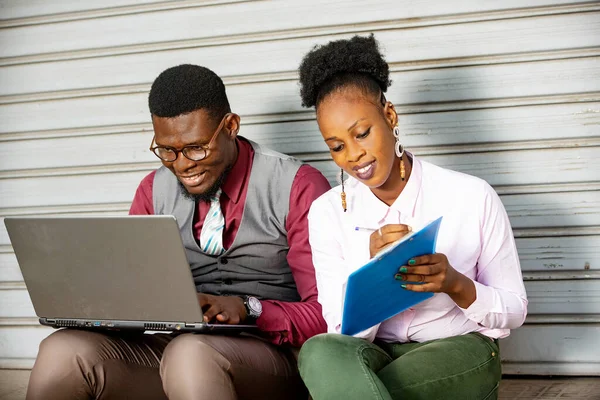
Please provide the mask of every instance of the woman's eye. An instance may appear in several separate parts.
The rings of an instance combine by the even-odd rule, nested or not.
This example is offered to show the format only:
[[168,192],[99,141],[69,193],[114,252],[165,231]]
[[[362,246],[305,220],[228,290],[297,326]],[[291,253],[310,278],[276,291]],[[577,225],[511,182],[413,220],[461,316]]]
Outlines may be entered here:
[[343,149],[343,145],[342,146],[341,144],[337,146],[329,149],[333,152],[338,152],[342,150]]
[[357,135],[358,136],[356,137],[361,139],[367,137],[370,133],[371,129],[370,127],[368,130],[367,128],[367,131],[361,134]]

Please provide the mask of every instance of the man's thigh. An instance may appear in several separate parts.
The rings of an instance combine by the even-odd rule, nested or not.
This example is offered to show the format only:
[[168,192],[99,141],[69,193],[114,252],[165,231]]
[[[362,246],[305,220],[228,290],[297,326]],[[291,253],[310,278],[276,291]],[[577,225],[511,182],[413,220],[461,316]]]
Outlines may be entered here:
[[[296,359],[292,349],[274,345],[256,337],[244,335],[232,336],[192,334],[185,334],[174,339],[166,349],[161,366],[161,372],[164,387],[168,389],[176,385],[196,385],[205,392],[212,390],[211,383],[217,381],[219,372],[225,379],[229,379],[239,399],[292,399],[297,398],[306,399],[308,395],[298,373]],[[210,374],[211,378],[205,382],[201,381]],[[217,390],[223,390],[227,388],[215,389],[214,395],[218,396]]]
[[[394,399],[474,399],[478,400],[495,398],[495,393],[501,377],[501,369],[498,345],[493,341],[482,335],[473,333],[464,335],[431,341],[416,345],[410,343],[411,349],[407,352],[399,351],[402,355],[378,372],[378,376],[382,380]],[[394,350],[387,348],[394,358]]]

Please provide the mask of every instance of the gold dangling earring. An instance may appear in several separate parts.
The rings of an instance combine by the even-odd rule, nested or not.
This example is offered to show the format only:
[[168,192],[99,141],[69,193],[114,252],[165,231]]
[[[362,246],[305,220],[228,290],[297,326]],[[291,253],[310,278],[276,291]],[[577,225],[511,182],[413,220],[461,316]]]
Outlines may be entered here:
[[342,168],[340,173],[342,190],[341,195],[341,199],[342,207],[345,213],[347,211],[346,192],[345,194],[344,183],[344,172]]
[[403,159],[403,157],[400,157],[400,176],[402,181],[406,180],[405,179],[405,167]]

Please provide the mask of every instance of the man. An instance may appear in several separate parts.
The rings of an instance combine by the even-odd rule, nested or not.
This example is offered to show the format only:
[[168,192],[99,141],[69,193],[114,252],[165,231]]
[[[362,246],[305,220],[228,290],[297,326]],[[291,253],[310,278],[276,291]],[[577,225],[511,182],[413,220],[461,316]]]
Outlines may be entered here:
[[57,331],[42,342],[37,360],[32,372],[27,395],[27,399],[165,399],[232,399],[291,399],[308,397],[298,374],[293,348],[326,329],[319,305],[308,237],[306,216],[312,202],[331,187],[317,170],[294,159],[266,149],[239,136],[240,117],[231,112],[222,80],[209,69],[192,65],[181,65],[165,70],[153,83],[149,97],[154,133],[151,149],[162,161],[163,167],[145,177],[138,188],[130,210],[130,214],[171,214],[176,216],[206,321],[230,324],[255,322],[263,334],[262,339],[248,335],[230,336],[185,334],[176,336],[162,334],[108,333],[68,330]]

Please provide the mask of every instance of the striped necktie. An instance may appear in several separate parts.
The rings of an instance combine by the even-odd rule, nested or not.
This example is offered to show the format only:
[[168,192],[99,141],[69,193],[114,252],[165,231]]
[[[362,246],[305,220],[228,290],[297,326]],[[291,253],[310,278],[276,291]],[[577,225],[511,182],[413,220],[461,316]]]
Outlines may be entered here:
[[203,252],[210,255],[217,256],[224,252],[223,243],[224,217],[221,209],[219,199],[222,192],[220,188],[215,195],[211,198],[210,207],[204,221],[200,236],[200,246]]

